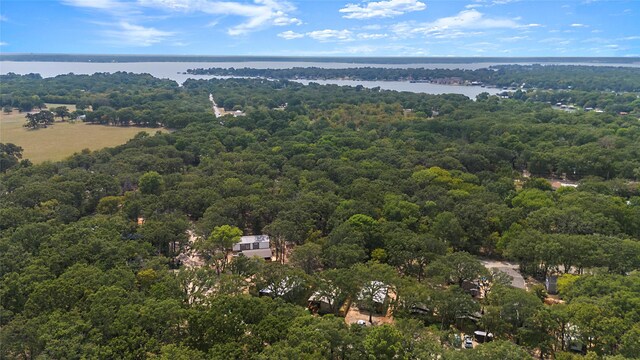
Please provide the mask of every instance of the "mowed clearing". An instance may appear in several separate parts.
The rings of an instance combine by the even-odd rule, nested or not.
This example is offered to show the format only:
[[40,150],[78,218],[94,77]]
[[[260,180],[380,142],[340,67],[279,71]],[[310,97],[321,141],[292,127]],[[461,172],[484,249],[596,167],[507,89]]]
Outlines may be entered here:
[[[34,163],[41,163],[45,161],[55,161],[62,160],[84,149],[96,150],[106,147],[116,146],[124,143],[142,131],[153,134],[157,131],[167,132],[163,129],[154,129],[134,127],[122,127],[98,125],[93,125],[80,122],[71,123],[58,121],[53,125],[35,130],[31,130],[24,127],[26,114],[15,110],[10,114],[0,113],[0,143],[13,143],[24,148],[23,158],[28,159]],[[49,104],[49,109],[56,106]],[[71,111],[72,106],[66,105]]]

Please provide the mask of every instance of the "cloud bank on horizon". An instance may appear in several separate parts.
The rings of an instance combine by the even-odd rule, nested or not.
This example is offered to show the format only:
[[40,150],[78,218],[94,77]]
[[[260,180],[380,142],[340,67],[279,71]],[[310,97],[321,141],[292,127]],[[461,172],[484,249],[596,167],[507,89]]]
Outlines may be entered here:
[[324,1],[264,0],[68,0],[36,1],[4,0],[0,15],[0,48],[2,52],[155,54],[352,56],[640,56],[640,28],[636,20],[640,12],[640,2],[635,0],[569,0],[561,1],[511,0],[470,0],[450,1],[408,0],[342,0]]

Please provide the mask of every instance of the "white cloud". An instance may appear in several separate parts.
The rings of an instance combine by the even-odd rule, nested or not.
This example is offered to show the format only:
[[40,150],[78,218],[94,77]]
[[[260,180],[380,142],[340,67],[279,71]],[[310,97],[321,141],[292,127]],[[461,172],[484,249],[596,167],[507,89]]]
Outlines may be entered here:
[[378,30],[382,29],[382,26],[379,24],[374,24],[370,25],[366,25],[361,27],[362,30]]
[[640,40],[640,36],[629,36],[627,37],[623,37],[622,40],[629,41],[636,40]]
[[110,10],[124,6],[124,4],[116,0],[62,0],[62,3],[68,5],[77,7],[81,7],[97,9],[104,10]]
[[578,23],[574,23],[569,26],[573,27],[577,27],[575,28],[581,27],[585,27],[589,26],[584,24]]
[[347,30],[340,30],[327,29],[323,30],[318,30],[305,33],[309,37],[316,40],[324,42],[329,41],[347,41],[352,39],[352,35],[351,31]]
[[565,38],[555,37],[552,37],[548,38],[542,39],[537,42],[541,43],[556,43],[567,40]]
[[290,40],[304,37],[305,35],[301,33],[297,33],[290,30],[278,34],[277,36],[278,36],[287,40]]
[[573,42],[569,39],[563,38],[546,38],[538,41],[540,43],[546,44],[563,45],[568,45],[572,43]]
[[379,33],[360,33],[356,35],[359,39],[368,40],[373,40],[378,39],[385,38],[389,35],[385,34]]
[[511,37],[506,37],[501,39],[502,41],[509,42],[514,42],[524,40],[526,40],[530,38],[526,36],[513,36]]
[[137,4],[133,2],[129,2],[118,0],[61,0],[62,4],[70,6],[78,7],[90,10],[103,12],[117,18],[114,22],[121,21],[125,18],[130,20],[134,17],[142,15],[140,10],[137,8]]
[[138,3],[143,6],[163,8],[168,10],[181,11],[193,11],[197,8],[203,3],[202,1],[184,0],[138,0]]
[[5,46],[10,45],[6,42],[0,41],[0,46]]
[[302,33],[291,31],[280,32],[277,36],[287,40],[291,40],[306,37],[322,42],[336,41],[341,42],[354,40],[355,38],[363,40],[374,40],[388,37],[388,34],[378,33],[362,33],[354,34],[352,31],[344,29],[344,30],[325,29],[323,30],[319,30]]
[[0,21],[5,22],[3,21],[8,21],[8,17],[7,17],[4,15],[0,15]]
[[434,36],[440,38],[447,38],[478,35],[483,33],[470,31],[468,30],[478,30],[504,28],[509,28],[513,29],[524,27],[513,19],[487,17],[482,13],[474,9],[462,11],[454,16],[441,18],[429,23],[422,23],[408,22],[396,24],[391,27],[392,31],[399,37],[406,37],[416,35]]
[[138,0],[140,6],[151,7],[168,11],[191,12],[199,12],[212,15],[223,15],[245,17],[245,21],[228,29],[228,34],[233,35],[243,35],[253,31],[272,26],[301,25],[302,21],[300,19],[290,16],[289,13],[296,10],[295,6],[286,1],[280,0],[255,0],[251,3],[228,1],[188,0]]
[[611,39],[609,39],[598,37],[592,37],[590,38],[586,38],[580,41],[583,43],[592,44],[598,43],[596,44],[607,44],[611,42]]
[[426,56],[430,54],[426,49],[413,47],[409,47],[404,45],[364,45],[346,46],[341,43],[338,47],[330,50],[293,50],[284,51],[293,55],[302,56],[333,56],[340,55],[367,54],[387,55],[392,54],[395,56]]
[[359,4],[348,4],[338,12],[344,13],[343,17],[349,19],[362,19],[381,18],[398,16],[408,12],[419,11],[426,9],[426,5],[422,2],[415,0],[385,0],[381,1],[367,2]]
[[[131,15],[139,15],[142,8],[151,8],[164,11],[170,14],[177,13],[200,13],[221,16],[237,16],[246,20],[227,29],[228,35],[242,35],[272,26],[302,25],[302,20],[288,15],[296,10],[295,6],[285,0],[253,0],[252,2],[238,1],[188,0],[139,0],[126,2],[118,0],[62,0],[63,4],[103,11],[118,16],[118,21],[125,19],[130,23],[134,22]],[[215,19],[210,25],[218,22]]]
[[153,28],[128,23],[123,21],[117,25],[117,28],[103,31],[103,34],[108,38],[110,43],[121,46],[142,47],[150,46],[164,41],[175,35],[175,32],[164,31]]
[[483,14],[476,10],[465,10],[454,16],[450,17],[441,18],[430,24],[434,28],[515,28],[520,26],[517,22],[511,19],[491,18],[487,18]]
[[474,2],[475,3],[466,5],[465,8],[469,9],[476,8],[485,7],[489,7],[499,5],[503,5],[511,3],[521,1],[519,0],[474,0]]
[[218,19],[211,21],[204,26],[206,27],[216,27],[219,23],[220,20]]
[[296,25],[301,25],[303,22],[299,19],[294,17],[290,18],[289,18],[285,16],[281,16],[274,19],[273,24],[277,26]]
[[529,23],[531,24],[527,24],[526,27],[544,27],[544,25],[537,23]]

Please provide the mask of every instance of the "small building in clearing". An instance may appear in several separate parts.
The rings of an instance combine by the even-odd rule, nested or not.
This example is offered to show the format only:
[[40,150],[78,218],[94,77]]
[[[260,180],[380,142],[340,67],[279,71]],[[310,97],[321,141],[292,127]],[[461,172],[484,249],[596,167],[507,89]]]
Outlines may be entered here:
[[554,274],[552,275],[548,275],[546,278],[545,282],[545,286],[547,293],[552,294],[558,294],[557,285],[558,276]]
[[239,242],[234,245],[233,248],[234,256],[237,256],[241,254],[247,257],[258,257],[268,261],[272,261],[272,251],[270,247],[270,239],[268,235],[251,235],[247,236],[242,236]]
[[324,314],[335,313],[342,303],[343,304],[345,299],[344,296],[340,296],[338,288],[332,285],[328,285],[330,286],[323,291],[319,290],[315,292],[307,299],[308,307],[313,313]]
[[[372,281],[363,287],[361,291],[357,296],[358,304],[358,308],[369,311],[373,311],[382,314],[386,312],[387,298],[389,287],[385,284],[379,281]],[[372,300],[372,304],[368,303],[367,299]],[[373,304],[373,309],[369,308]]]

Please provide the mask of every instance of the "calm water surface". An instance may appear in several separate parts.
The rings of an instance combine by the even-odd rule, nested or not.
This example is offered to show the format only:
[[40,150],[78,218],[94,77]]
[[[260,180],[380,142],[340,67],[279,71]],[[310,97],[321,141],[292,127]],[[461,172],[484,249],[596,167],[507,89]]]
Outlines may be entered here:
[[318,83],[323,85],[332,84],[343,86],[354,86],[361,85],[367,88],[379,87],[385,90],[405,91],[417,93],[438,94],[445,94],[449,93],[456,94],[461,94],[473,99],[482,92],[486,92],[493,95],[503,90],[495,88],[483,88],[479,86],[460,86],[425,83],[413,83],[402,81],[373,81],[351,80],[293,80],[305,84],[312,82]]
[[[243,62],[143,62],[117,63],[67,62],[27,62],[1,61],[0,66],[0,73],[5,74],[11,72],[18,74],[38,73],[45,78],[69,73],[80,74],[92,74],[98,72],[112,72],[123,71],[137,73],[148,73],[156,77],[171,79],[181,84],[188,79],[209,79],[215,76],[182,74],[188,69],[217,67],[226,68],[232,67],[239,68],[247,67],[261,69],[281,69],[297,67],[315,67],[336,69],[341,68],[364,67],[395,68],[420,68],[467,69],[472,70],[487,67],[498,63],[441,64],[375,64],[311,62],[271,62],[267,61]],[[379,87],[386,90],[392,90],[434,94],[453,93],[462,94],[474,99],[476,95],[486,91],[491,94],[498,93],[500,89],[484,88],[476,86],[457,86],[421,83],[413,83],[398,81],[370,81],[348,80],[313,80],[317,83],[355,86],[360,85],[368,88]],[[621,66],[621,64],[581,64],[577,63],[572,65],[615,66]],[[623,66],[640,67],[640,64],[626,64]],[[305,83],[310,81],[299,81]]]

